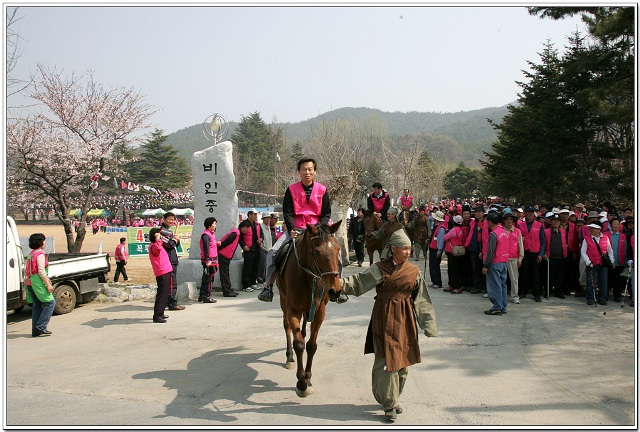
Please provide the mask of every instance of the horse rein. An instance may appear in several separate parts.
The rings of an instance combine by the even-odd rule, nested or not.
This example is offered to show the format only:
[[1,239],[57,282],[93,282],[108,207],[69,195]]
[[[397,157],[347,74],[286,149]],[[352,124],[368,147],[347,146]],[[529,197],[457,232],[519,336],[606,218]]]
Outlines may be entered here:
[[[311,304],[308,321],[313,322],[314,317],[316,308],[315,303],[315,293],[317,286],[317,281],[320,280],[321,285],[322,289],[320,297],[321,299],[324,295],[324,282],[322,277],[326,275],[339,275],[339,272],[336,271],[320,272],[320,275],[314,274],[311,270],[300,263],[299,255],[295,239],[293,242],[294,255],[295,254],[297,263],[300,268],[313,277],[313,287],[312,291]],[[315,236],[308,239],[311,241],[322,236]],[[313,258],[313,263],[318,271],[319,271],[317,264]]]

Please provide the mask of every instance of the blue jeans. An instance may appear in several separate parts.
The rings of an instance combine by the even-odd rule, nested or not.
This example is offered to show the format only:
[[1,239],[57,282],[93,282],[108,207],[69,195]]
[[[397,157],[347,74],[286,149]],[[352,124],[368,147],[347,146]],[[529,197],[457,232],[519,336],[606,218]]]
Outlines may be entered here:
[[493,304],[490,310],[501,310],[504,314],[507,309],[508,294],[506,282],[507,278],[507,262],[503,263],[492,263],[489,267],[486,276],[487,295]]
[[42,302],[39,300],[31,287],[27,286],[28,289],[33,302],[32,305],[32,335],[36,334],[37,331],[42,332],[46,330],[54,310],[56,304],[55,299],[48,302]]
[[[608,287],[607,282],[608,268],[601,265],[595,265],[592,267],[587,267],[586,270],[587,280],[585,297],[587,301],[591,300],[602,301],[606,301],[608,294]],[[595,298],[594,285],[594,280],[597,280],[597,285],[599,289],[597,299]]]
[[440,265],[443,256],[437,257],[437,250],[431,249],[430,247],[429,252],[429,269],[430,277],[432,284],[442,287],[442,281]]

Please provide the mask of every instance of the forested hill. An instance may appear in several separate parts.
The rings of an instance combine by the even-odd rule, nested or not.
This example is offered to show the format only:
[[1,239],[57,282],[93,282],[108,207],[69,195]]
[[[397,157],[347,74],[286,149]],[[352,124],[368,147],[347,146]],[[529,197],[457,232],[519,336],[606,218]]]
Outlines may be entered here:
[[[507,114],[507,107],[498,107],[452,113],[398,112],[385,112],[377,109],[345,107],[328,112],[307,120],[295,123],[282,123],[278,125],[284,129],[287,147],[298,141],[304,145],[319,122],[326,119],[358,120],[366,118],[378,120],[385,125],[390,137],[409,135],[428,135],[451,138],[446,141],[454,144],[456,151],[443,152],[441,162],[449,162],[458,163],[461,157],[467,165],[478,166],[477,160],[482,157],[482,152],[490,150],[492,144],[496,139],[495,132],[486,119],[498,122]],[[176,150],[190,162],[193,152],[209,147],[212,143],[204,137],[202,124],[196,124],[168,135],[167,143],[173,145]],[[231,138],[236,126],[237,122],[229,122],[229,127],[225,138]]]

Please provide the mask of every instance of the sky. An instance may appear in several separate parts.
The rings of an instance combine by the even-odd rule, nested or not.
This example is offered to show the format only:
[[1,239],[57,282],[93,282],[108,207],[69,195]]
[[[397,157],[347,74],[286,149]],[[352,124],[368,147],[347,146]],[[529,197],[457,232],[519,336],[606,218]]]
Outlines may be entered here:
[[213,113],[221,113],[229,120],[238,121],[257,111],[265,122],[299,122],[341,107],[368,107],[390,112],[454,112],[501,106],[515,101],[520,88],[515,82],[525,80],[522,70],[530,69],[526,61],[537,63],[545,42],[549,39],[562,54],[569,35],[577,30],[586,33],[579,17],[556,21],[529,15],[524,6],[476,6],[436,7],[425,4],[413,7],[245,6],[218,7],[104,6],[21,6],[19,30],[23,52],[14,74],[26,78],[38,63],[76,74],[92,70],[96,80],[107,87],[132,87],[146,95],[146,101],[160,110],[151,120],[155,126],[168,134],[202,122]]

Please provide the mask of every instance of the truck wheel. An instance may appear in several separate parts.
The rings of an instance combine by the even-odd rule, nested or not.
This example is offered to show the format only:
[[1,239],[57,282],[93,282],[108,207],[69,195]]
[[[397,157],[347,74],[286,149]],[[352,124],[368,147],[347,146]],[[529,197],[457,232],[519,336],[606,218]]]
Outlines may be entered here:
[[69,285],[65,284],[61,284],[55,288],[53,293],[56,303],[54,311],[57,314],[65,314],[71,312],[74,308],[76,304],[76,293],[73,287]]

